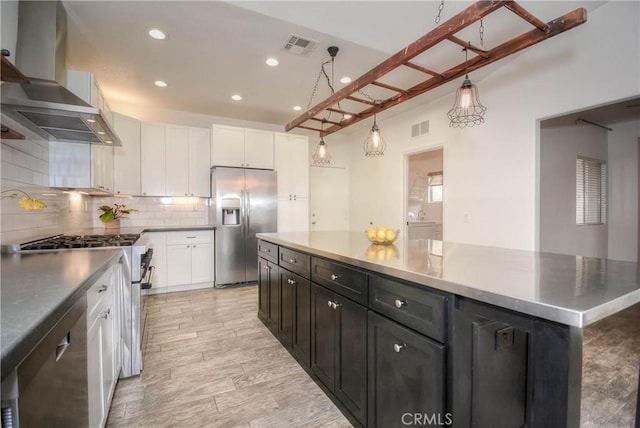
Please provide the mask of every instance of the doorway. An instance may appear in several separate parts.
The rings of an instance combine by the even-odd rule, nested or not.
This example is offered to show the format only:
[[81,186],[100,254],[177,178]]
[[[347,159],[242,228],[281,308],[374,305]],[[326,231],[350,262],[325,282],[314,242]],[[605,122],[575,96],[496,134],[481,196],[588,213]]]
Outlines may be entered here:
[[405,212],[406,236],[410,239],[428,239],[443,240],[443,212],[444,178],[443,162],[444,152],[442,148],[410,154],[406,156],[406,166],[407,170]]

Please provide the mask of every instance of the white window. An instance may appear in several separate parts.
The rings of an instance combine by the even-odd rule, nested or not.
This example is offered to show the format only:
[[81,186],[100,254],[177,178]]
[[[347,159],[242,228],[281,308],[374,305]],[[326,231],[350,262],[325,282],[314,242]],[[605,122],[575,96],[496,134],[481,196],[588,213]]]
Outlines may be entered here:
[[442,202],[443,192],[443,176],[442,172],[436,172],[434,173],[429,173],[428,176],[427,199],[427,203]]
[[606,165],[605,161],[592,159],[579,156],[576,161],[576,225],[595,225],[604,224],[606,219]]

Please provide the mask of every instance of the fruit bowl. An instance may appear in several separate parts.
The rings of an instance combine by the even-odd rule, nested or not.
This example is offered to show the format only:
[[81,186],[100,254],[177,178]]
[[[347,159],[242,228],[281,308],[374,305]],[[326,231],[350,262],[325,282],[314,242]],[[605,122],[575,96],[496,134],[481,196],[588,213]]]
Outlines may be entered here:
[[389,245],[393,243],[397,238],[399,234],[400,230],[392,230],[387,228],[383,226],[377,228],[371,227],[366,230],[365,233],[370,241],[374,244],[383,245]]

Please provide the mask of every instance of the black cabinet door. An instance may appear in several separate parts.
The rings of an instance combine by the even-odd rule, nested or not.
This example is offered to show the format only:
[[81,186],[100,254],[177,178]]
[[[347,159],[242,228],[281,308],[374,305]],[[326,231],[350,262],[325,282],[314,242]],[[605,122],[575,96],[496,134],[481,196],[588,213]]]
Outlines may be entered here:
[[335,296],[336,307],[335,309],[338,313],[338,340],[336,352],[337,366],[336,364],[335,395],[356,418],[361,423],[366,426],[367,390],[367,308],[340,296]]
[[324,384],[328,388],[333,392],[335,387],[336,349],[338,345],[337,329],[338,313],[334,308],[333,310],[331,303],[335,301],[335,294],[315,284],[312,284],[311,293],[312,318],[311,323],[311,367],[313,372]]
[[279,327],[280,295],[280,291],[278,269],[279,269],[277,265],[271,262],[267,262],[268,270],[268,313],[267,320],[268,326],[277,336]]
[[293,298],[293,326],[292,349],[294,355],[300,363],[306,367],[310,367],[311,343],[311,288],[310,281],[292,273],[289,277],[294,281],[293,288],[294,293]]
[[368,427],[389,428],[413,425],[417,416],[421,422],[429,421],[429,426],[449,425],[452,419],[451,415],[445,413],[445,346],[370,311],[368,317],[368,366],[369,378]]
[[280,299],[279,324],[279,336],[281,341],[285,346],[291,348],[293,340],[294,308],[294,301],[296,281],[293,279],[291,274],[285,269],[279,268],[279,275]]
[[258,260],[258,278],[259,296],[258,313],[259,317],[265,321],[267,321],[269,312],[269,270],[268,261],[263,258],[259,257]]

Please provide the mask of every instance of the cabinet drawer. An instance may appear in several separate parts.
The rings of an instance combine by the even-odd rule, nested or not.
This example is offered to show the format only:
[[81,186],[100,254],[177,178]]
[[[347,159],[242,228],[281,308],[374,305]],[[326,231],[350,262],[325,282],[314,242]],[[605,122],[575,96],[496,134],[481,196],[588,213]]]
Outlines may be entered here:
[[89,321],[94,313],[106,299],[110,299],[113,294],[114,290],[113,291],[114,286],[111,282],[111,276],[112,270],[110,267],[106,272],[102,274],[96,282],[91,286],[87,292],[87,316]]
[[279,247],[279,265],[299,274],[304,277],[309,278],[310,274],[311,256],[283,247]]
[[181,231],[167,232],[167,245],[178,244],[204,243],[208,243],[212,242],[213,235],[212,231],[207,230],[199,231]]
[[359,303],[367,305],[367,274],[363,272],[338,263],[314,257],[312,260],[312,281],[322,285],[334,291]]
[[369,307],[374,310],[398,322],[441,342],[445,342],[446,330],[445,316],[446,312],[447,296],[427,289],[406,284],[377,276],[371,274],[370,280]]
[[274,244],[265,241],[259,240],[258,243],[258,255],[271,261],[277,264],[278,260],[278,246]]

